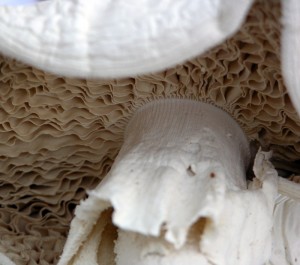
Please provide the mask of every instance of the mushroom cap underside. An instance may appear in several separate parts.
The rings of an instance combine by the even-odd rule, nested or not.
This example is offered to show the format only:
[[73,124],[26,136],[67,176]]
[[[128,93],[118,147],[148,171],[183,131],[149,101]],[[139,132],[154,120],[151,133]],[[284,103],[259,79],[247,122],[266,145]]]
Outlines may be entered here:
[[53,75],[4,57],[0,61],[1,105],[0,111],[1,145],[1,184],[0,197],[2,202],[0,231],[1,235],[0,249],[20,265],[30,261],[51,263],[56,262],[62,250],[72,217],[74,208],[85,195],[85,190],[94,188],[108,171],[123,141],[123,132],[128,120],[136,109],[150,101],[163,98],[188,98],[212,103],[230,113],[240,124],[250,139],[257,140],[261,145],[274,151],[274,157],[281,163],[280,167],[288,167],[284,161],[291,165],[300,158],[300,120],[292,105],[282,80],[279,56],[280,25],[278,19],[280,15],[280,6],[278,2],[266,1],[258,1],[254,5],[240,31],[230,39],[203,55],[178,66],[155,74],[112,80],[71,79]]

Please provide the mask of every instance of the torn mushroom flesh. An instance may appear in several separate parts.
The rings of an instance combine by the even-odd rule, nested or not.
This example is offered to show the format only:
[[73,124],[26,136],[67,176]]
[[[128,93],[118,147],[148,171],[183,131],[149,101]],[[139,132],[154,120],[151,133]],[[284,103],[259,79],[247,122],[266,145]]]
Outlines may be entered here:
[[[248,141],[238,123],[224,111],[210,104],[190,100],[168,99],[149,103],[137,111],[131,119],[127,127],[123,146],[109,173],[96,189],[88,193],[89,197],[78,206],[59,265],[73,265],[80,264],[84,261],[91,265],[102,264],[132,265],[169,264],[241,264],[246,265],[263,264],[270,258],[272,238],[272,214],[275,196],[277,191],[276,172],[268,161],[268,154],[260,152],[256,159],[256,184],[248,188],[245,173],[250,157]],[[113,208],[112,221],[117,230],[110,252],[109,262],[104,260],[101,248],[106,228],[110,218],[107,212],[109,208]]]

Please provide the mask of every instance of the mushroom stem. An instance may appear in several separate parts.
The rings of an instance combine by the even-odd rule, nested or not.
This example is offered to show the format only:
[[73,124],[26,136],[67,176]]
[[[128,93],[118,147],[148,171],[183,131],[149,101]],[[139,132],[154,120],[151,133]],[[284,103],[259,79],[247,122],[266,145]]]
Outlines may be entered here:
[[[110,172],[95,190],[90,193],[90,197],[76,209],[76,217],[72,223],[70,233],[60,264],[80,264],[84,260],[90,259],[90,264],[100,264],[96,249],[101,241],[101,234],[105,227],[102,211],[112,206],[114,210],[112,217],[114,225],[118,227],[118,238],[115,245],[116,265],[181,264],[241,264],[245,265],[262,264],[269,259],[271,247],[272,212],[276,191],[275,171],[267,160],[267,155],[261,152],[256,160],[256,183],[248,191],[245,173],[250,157],[248,141],[242,130],[234,119],[217,107],[204,103],[188,100],[169,99],[148,104],[136,112],[127,127],[123,146]],[[94,249],[94,258],[91,259],[91,250]],[[93,232],[98,227],[97,233]]]
[[212,105],[190,100],[179,100],[175,99],[153,102],[148,104],[136,112],[127,127],[124,144],[108,176],[96,192],[101,194],[102,199],[111,201],[115,210],[113,218],[115,224],[120,228],[152,236],[159,236],[163,224],[167,230],[166,239],[180,248],[184,243],[189,228],[199,217],[204,216],[215,219],[218,211],[213,209],[219,209],[223,203],[222,199],[227,188],[235,190],[246,189],[246,168],[250,157],[248,141],[238,124],[224,111]]

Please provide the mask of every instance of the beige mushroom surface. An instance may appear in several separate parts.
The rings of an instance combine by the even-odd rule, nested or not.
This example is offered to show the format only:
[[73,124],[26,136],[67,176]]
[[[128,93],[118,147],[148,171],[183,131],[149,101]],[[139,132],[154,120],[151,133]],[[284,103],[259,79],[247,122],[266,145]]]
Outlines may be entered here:
[[73,79],[49,74],[6,57],[1,57],[0,68],[0,97],[1,101],[0,114],[0,196],[1,200],[0,219],[0,250],[18,264],[56,264],[63,248],[75,207],[86,195],[86,191],[94,188],[108,172],[123,142],[123,134],[126,124],[136,110],[147,103],[162,98],[186,98],[211,103],[223,109],[238,121],[250,140],[256,140],[265,148],[273,150],[275,158],[279,165],[291,164],[300,159],[300,119],[293,107],[282,80],[279,55],[280,45],[280,5],[278,1],[261,1],[255,3],[240,31],[230,39],[203,55],[173,68],[158,73],[130,78],[107,80]]

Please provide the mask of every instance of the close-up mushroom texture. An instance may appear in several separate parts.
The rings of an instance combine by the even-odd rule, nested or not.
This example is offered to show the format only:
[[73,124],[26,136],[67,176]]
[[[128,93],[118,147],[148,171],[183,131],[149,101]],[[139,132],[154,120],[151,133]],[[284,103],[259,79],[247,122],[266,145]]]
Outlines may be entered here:
[[[300,200],[300,117],[293,105],[292,95],[288,93],[282,71],[281,49],[282,26],[282,3],[276,0],[258,0],[253,3],[238,30],[219,44],[185,62],[149,73],[132,76],[122,73],[120,78],[75,77],[43,70],[31,64],[20,55],[21,60],[10,57],[11,53],[4,51],[0,58],[0,251],[0,265],[52,264],[123,265],[228,264],[271,265],[300,264],[300,228],[299,224]],[[180,175],[181,164],[186,171]]]

